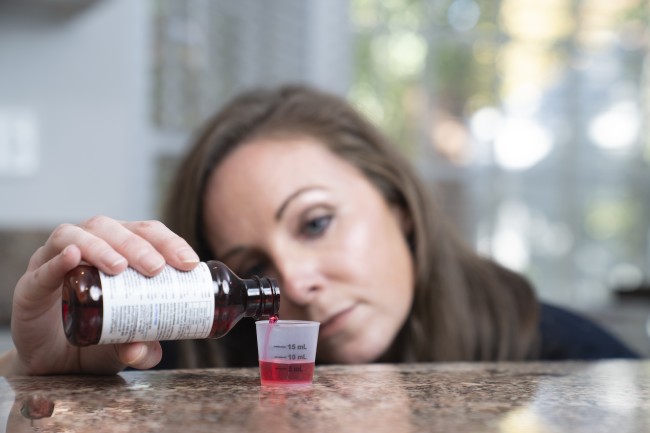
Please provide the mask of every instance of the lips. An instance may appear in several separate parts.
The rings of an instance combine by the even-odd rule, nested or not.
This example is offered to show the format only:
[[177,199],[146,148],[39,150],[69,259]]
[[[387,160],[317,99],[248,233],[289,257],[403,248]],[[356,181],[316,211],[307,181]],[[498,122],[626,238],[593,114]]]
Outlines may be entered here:
[[322,338],[326,338],[336,333],[342,329],[345,325],[345,323],[351,315],[352,311],[356,308],[356,304],[347,308],[336,313],[321,323],[319,331],[319,336]]

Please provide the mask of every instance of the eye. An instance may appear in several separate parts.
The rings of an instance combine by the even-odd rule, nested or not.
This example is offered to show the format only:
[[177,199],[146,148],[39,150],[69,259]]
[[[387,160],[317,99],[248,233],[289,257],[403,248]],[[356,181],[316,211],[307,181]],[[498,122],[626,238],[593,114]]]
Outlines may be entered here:
[[312,218],[305,222],[301,228],[301,233],[307,237],[311,238],[315,238],[321,236],[325,232],[331,221],[333,217],[332,215],[324,215],[318,217]]

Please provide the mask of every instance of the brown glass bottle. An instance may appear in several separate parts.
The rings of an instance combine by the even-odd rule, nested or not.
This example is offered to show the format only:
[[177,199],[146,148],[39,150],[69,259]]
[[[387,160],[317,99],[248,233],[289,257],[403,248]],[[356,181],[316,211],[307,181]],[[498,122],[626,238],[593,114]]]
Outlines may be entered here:
[[[105,275],[93,266],[81,265],[69,272],[64,278],[62,297],[62,314],[64,331],[69,341],[75,346],[141,341],[200,338],[218,338],[224,336],[243,316],[260,319],[279,315],[280,291],[276,281],[268,277],[239,278],[223,262],[209,261],[200,264],[194,272],[201,272],[198,280],[182,281],[188,288],[170,287],[175,284],[181,286],[177,279],[196,274],[175,270],[168,266],[159,276],[147,278],[130,269],[115,277]],[[119,278],[120,287],[115,289],[110,278]],[[187,299],[187,292],[198,292],[195,298]]]

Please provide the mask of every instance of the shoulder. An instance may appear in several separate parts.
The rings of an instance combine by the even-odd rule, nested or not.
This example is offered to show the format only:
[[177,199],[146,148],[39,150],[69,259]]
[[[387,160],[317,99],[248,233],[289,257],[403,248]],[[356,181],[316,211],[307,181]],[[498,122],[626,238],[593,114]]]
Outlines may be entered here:
[[616,337],[594,322],[583,316],[564,308],[542,303],[540,313],[540,332],[541,338],[540,359],[549,360],[575,359],[584,360],[615,358],[638,358],[638,355]]

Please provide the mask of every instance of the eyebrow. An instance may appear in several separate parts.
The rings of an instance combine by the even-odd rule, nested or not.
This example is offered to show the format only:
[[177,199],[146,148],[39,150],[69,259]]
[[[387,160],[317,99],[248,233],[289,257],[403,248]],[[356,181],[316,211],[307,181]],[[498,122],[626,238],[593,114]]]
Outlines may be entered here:
[[275,214],[275,220],[278,221],[281,219],[284,212],[290,203],[296,198],[306,192],[313,190],[319,190],[325,188],[318,186],[307,186],[297,190],[285,199],[285,200],[278,209]]
[[[275,220],[278,221],[281,219],[283,214],[288,206],[291,202],[293,200],[304,193],[308,192],[308,191],[324,189],[323,187],[317,186],[308,186],[297,190],[285,199],[274,215]],[[235,255],[240,254],[246,251],[247,247],[243,245],[239,245],[232,248],[222,255],[219,259],[225,261],[230,257]]]

